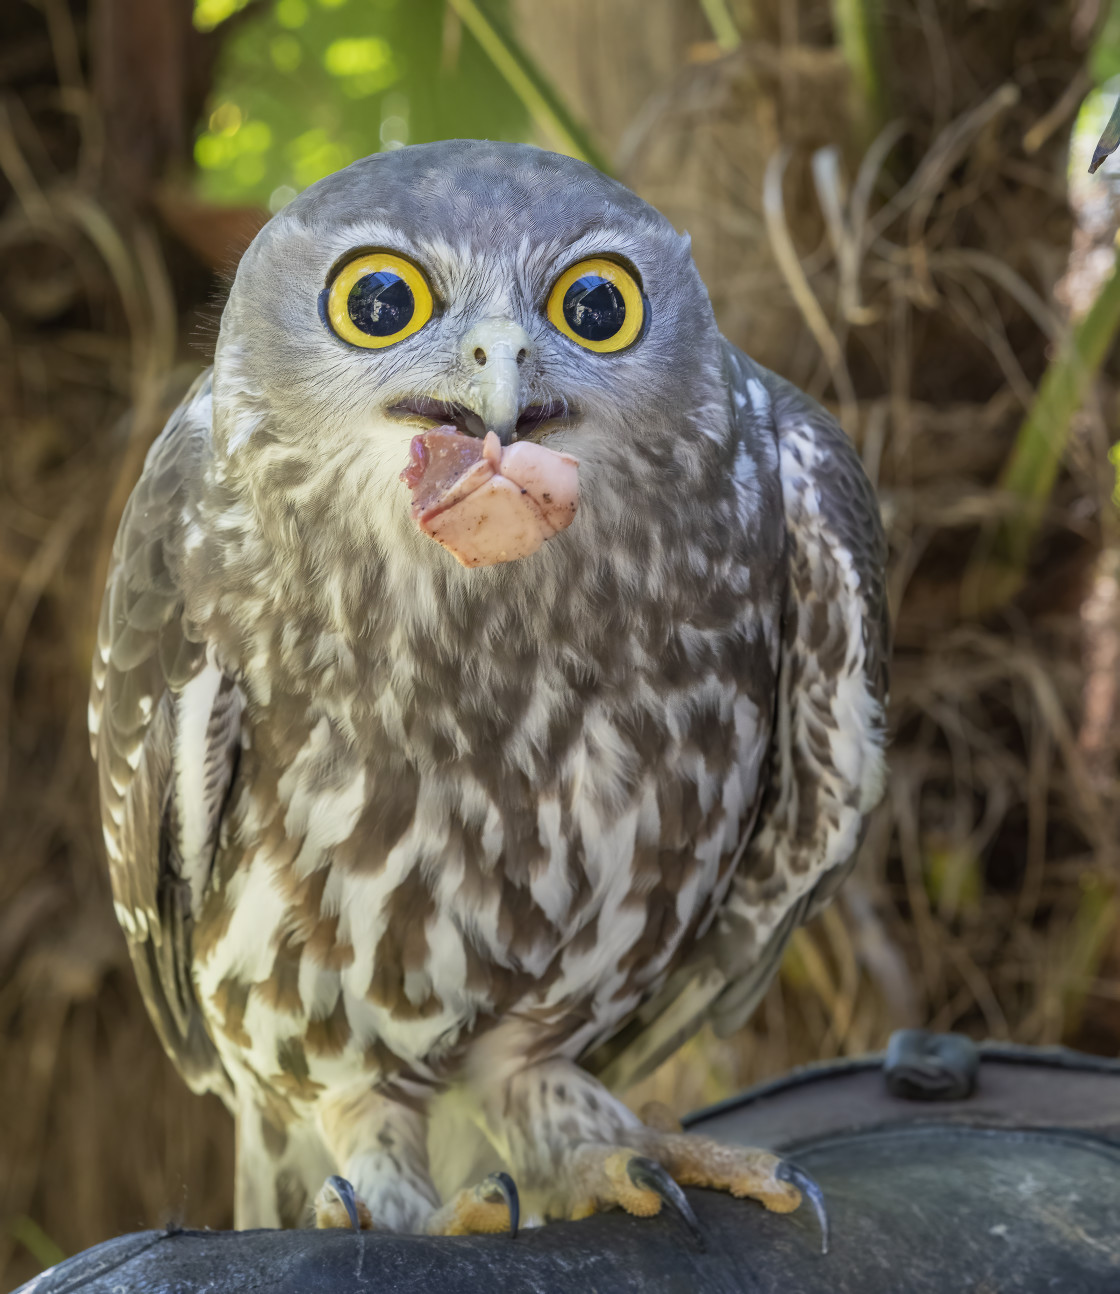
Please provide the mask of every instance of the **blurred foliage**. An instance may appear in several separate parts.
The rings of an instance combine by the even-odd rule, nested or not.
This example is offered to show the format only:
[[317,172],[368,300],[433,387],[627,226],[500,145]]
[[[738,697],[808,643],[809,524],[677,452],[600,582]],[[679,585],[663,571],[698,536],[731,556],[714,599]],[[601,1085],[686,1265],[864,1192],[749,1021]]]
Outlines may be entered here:
[[887,117],[887,98],[883,65],[884,59],[883,18],[881,0],[832,0],[832,15],[835,34],[851,73],[853,89],[857,103],[856,118],[860,132],[868,143],[882,127]]
[[1095,41],[1090,55],[1089,64],[1094,81],[1099,85],[1120,73],[1120,3],[1114,0],[1107,7],[1107,14]]
[[[204,196],[222,202],[265,205],[275,211],[301,189],[364,155],[413,143],[459,137],[513,140],[528,137],[528,111],[446,0],[276,0],[263,14],[247,14],[225,42],[207,120],[194,145]],[[204,31],[216,27],[246,6],[246,0],[195,0],[195,26]]]
[[726,54],[738,49],[742,42],[742,37],[737,23],[727,4],[727,0],[700,0],[701,6],[710,25],[719,49]]
[[1114,887],[1103,883],[1099,877],[1087,873],[1080,880],[1080,898],[1070,926],[1063,962],[1063,1010],[1070,1027],[1075,1029],[1080,1026],[1086,1006],[1086,987],[1092,985],[1100,973],[1120,916],[1120,907]]
[[65,1260],[66,1254],[56,1242],[31,1218],[24,1214],[8,1220],[7,1229],[11,1236],[22,1244],[44,1269]]
[[[1111,0],[1088,60],[1088,73],[1095,83],[1081,101],[1072,129],[1066,167],[1069,205],[1082,235],[1082,247],[1075,246],[1064,291],[1058,290],[1072,325],[1061,335],[1001,475],[1000,488],[1021,505],[999,523],[994,537],[982,544],[963,582],[964,601],[972,614],[982,614],[1007,604],[1024,586],[1031,550],[1060,472],[1070,436],[1100,367],[1108,360],[1120,330],[1120,274],[1116,267],[1116,228],[1120,213],[1120,178],[1115,167],[1095,175],[1120,142],[1120,0]],[[1116,465],[1120,441],[1111,448],[1109,459]],[[1113,488],[1113,502],[1120,502],[1120,480]]]
[[[1093,150],[1089,171],[1092,175],[1115,150],[1120,140],[1120,0],[1111,0],[1104,19],[1090,53],[1089,66],[1095,85],[1082,102],[1074,127],[1067,180],[1073,190],[1084,182],[1080,174],[1082,158],[1086,150],[1087,141],[1095,139],[1099,141]],[[1109,460],[1115,470],[1115,481],[1112,496],[1113,503],[1120,509],[1120,440],[1110,447]]]
[[923,860],[923,873],[928,894],[939,916],[948,921],[956,919],[959,915],[974,916],[979,912],[983,891],[983,863],[968,841],[958,842],[948,839],[927,842]]
[[612,168],[586,129],[569,108],[563,95],[559,94],[516,37],[511,27],[492,8],[474,0],[448,0],[449,6],[486,52],[496,70],[505,80],[524,105],[536,128],[554,148],[586,162],[610,174]]
[[[1095,87],[1084,99],[1075,125],[1075,138],[1081,134],[1099,137],[1100,143],[1093,155],[1090,172],[1095,172],[1107,156],[1116,149],[1118,138],[1117,129],[1120,124],[1120,104],[1116,97],[1118,84],[1108,84],[1116,78],[1120,78],[1120,1],[1112,0],[1107,7],[1106,14],[1090,53],[1088,64]],[[1078,150],[1072,149],[1071,163]]]

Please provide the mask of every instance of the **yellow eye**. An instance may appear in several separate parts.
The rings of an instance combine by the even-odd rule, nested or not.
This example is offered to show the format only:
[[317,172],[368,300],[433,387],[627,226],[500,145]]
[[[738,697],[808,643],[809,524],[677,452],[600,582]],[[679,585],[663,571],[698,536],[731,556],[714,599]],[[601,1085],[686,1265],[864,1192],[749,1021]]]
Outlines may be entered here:
[[342,269],[323,296],[323,312],[333,331],[346,342],[365,348],[381,348],[394,344],[415,333],[427,323],[433,313],[433,297],[426,280],[418,268],[402,257],[386,252],[373,252],[359,255]]
[[551,323],[563,334],[589,350],[602,353],[619,351],[633,343],[641,333],[645,308],[641,291],[633,276],[619,264],[603,258],[590,258],[571,266],[557,280],[549,296],[546,312]]

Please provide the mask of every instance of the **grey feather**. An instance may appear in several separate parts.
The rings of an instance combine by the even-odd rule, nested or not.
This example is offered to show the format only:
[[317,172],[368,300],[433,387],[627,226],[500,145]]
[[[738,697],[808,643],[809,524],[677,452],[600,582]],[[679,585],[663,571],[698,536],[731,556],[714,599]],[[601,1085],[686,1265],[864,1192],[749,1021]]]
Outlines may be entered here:
[[204,445],[205,426],[198,421],[195,403],[208,398],[208,382],[200,379],[152,448],[140,481],[127,506],[113,551],[99,624],[90,703],[91,746],[98,766],[104,829],[114,896],[143,998],[166,1050],[192,1086],[231,1097],[231,1090],[198,1009],[191,976],[192,907],[189,884],[184,879],[179,819],[185,810],[207,819],[210,854],[216,842],[220,811],[231,780],[239,728],[231,683],[223,684],[204,748],[194,752],[204,764],[199,805],[184,806],[174,790],[178,696],[206,665],[205,643],[188,639],[183,623],[183,597],[176,584],[175,563],[182,517]]

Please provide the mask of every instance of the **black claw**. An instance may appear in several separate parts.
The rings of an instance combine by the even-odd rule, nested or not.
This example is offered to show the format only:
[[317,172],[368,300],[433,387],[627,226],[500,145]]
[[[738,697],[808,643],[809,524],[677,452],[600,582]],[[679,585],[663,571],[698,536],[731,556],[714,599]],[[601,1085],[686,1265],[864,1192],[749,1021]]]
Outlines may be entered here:
[[327,1184],[333,1189],[344,1207],[350,1220],[352,1227],[355,1231],[360,1231],[360,1222],[357,1209],[356,1193],[354,1188],[348,1180],[339,1175],[331,1175],[327,1180]]
[[788,1182],[798,1188],[811,1203],[818,1219],[821,1233],[821,1253],[827,1255],[829,1246],[829,1221],[823,1193],[817,1183],[805,1172],[790,1161],[782,1160],[775,1171],[775,1175],[779,1180]]
[[691,1207],[681,1188],[661,1164],[645,1156],[634,1156],[627,1162],[627,1173],[634,1185],[642,1189],[652,1190],[677,1212],[685,1224],[697,1246],[702,1250],[706,1247],[702,1231]]
[[[517,1238],[519,1226],[519,1195],[517,1186],[511,1176],[503,1171],[499,1171],[488,1176],[482,1184],[483,1188],[492,1187],[501,1195],[507,1207],[510,1218],[510,1239]],[[484,1198],[493,1199],[492,1195],[486,1195],[484,1189]]]

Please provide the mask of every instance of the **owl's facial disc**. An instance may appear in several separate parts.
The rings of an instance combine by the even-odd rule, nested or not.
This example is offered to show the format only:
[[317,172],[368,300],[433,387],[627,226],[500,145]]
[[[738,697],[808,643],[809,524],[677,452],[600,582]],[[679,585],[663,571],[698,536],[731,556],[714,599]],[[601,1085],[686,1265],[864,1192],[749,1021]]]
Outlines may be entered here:
[[[510,318],[487,318],[471,327],[460,341],[455,385],[462,387],[462,397],[448,401],[424,394],[391,404],[388,413],[458,425],[464,433],[480,436],[493,431],[504,445],[530,434],[546,422],[570,418],[570,409],[559,403],[531,403],[523,398],[522,366],[534,353],[535,343],[523,327]],[[348,261],[319,296],[320,313],[325,325],[347,344],[366,350],[381,350],[412,337],[431,320],[434,309],[433,295],[423,272],[411,260],[391,252],[365,252]]]
[[[556,423],[570,424],[576,417],[571,400],[542,396],[538,358],[548,358],[551,344],[559,348],[561,373],[573,360],[563,352],[581,350],[605,357],[633,346],[644,333],[649,308],[636,270],[607,255],[580,257],[558,271],[539,306],[538,319],[512,317],[508,301],[490,300],[490,316],[464,321],[465,332],[450,340],[454,354],[443,379],[402,399],[398,392],[385,410],[392,416],[438,424],[452,423],[468,435],[483,436],[492,431],[503,445],[553,430]],[[426,271],[408,256],[386,251],[359,251],[343,262],[319,297],[322,322],[344,343],[363,350],[380,351],[407,342],[433,321],[445,335],[449,324],[445,310],[438,312]]]

